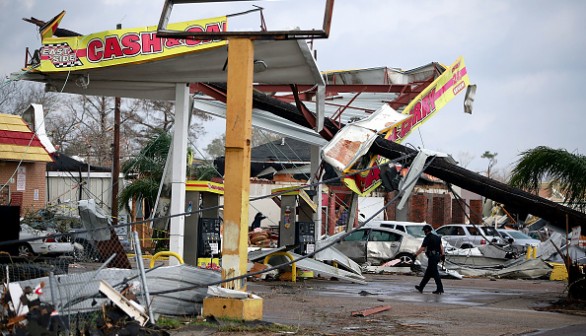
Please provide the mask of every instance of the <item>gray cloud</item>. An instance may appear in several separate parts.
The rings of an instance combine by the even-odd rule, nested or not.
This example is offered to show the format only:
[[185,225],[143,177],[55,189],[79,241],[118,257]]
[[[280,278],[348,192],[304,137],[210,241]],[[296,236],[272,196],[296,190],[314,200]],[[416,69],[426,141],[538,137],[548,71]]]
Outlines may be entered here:
[[[335,5],[331,38],[315,41],[320,69],[325,70],[386,66],[409,69],[434,61],[449,65],[460,55],[464,56],[472,83],[479,84],[473,115],[462,113],[462,98],[458,97],[407,139],[409,143],[455,154],[468,152],[475,158],[468,167],[479,171],[486,167],[486,161],[479,157],[486,150],[498,153],[498,166],[504,167],[516,160],[520,152],[539,145],[584,152],[582,128],[586,121],[582,110],[586,103],[581,87],[586,66],[586,40],[582,35],[586,28],[586,22],[582,17],[586,10],[586,2],[578,1],[520,0],[516,1],[442,0],[407,1],[391,0],[364,0],[360,1],[338,0]],[[16,1],[0,0],[0,29],[3,33],[3,46],[0,50],[0,75],[14,72],[23,65],[25,47],[37,48],[40,42],[35,27],[20,19],[32,16],[47,20],[65,9],[67,14],[61,23],[63,27],[86,34],[111,29],[120,22],[126,27],[157,25],[163,1],[98,1],[86,2],[58,0],[50,1]],[[262,2],[270,29],[320,24],[321,6],[314,0],[298,1]],[[251,7],[250,3],[234,5],[217,5],[203,10],[193,7],[175,13],[172,22],[237,12]],[[303,8],[313,9],[316,13],[303,12]]]

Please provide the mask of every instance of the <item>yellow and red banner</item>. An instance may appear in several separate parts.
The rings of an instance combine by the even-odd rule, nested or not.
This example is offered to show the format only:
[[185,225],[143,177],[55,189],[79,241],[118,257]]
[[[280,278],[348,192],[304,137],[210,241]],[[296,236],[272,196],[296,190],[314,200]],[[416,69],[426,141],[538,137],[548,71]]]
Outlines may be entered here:
[[186,183],[186,191],[208,192],[217,194],[222,195],[224,194],[224,184],[209,181],[193,180],[187,180]]
[[[469,83],[469,78],[463,57],[460,57],[426,88],[409,103],[401,113],[412,116],[393,127],[385,133],[384,138],[394,142],[401,143],[410,133],[429,119],[438,111],[442,108],[458,94],[465,91]],[[344,182],[349,189],[362,196],[365,196],[369,194],[381,185],[380,170],[376,167],[348,178],[344,178]],[[383,164],[390,160],[379,156],[373,156],[368,164],[365,168],[368,168]],[[343,173],[345,174],[352,173],[351,168]]]
[[[157,26],[112,30],[87,35],[70,37],[51,37],[64,13],[61,13],[52,25],[47,25],[42,33],[42,46],[40,50],[41,65],[35,69],[41,72],[64,72],[91,69],[116,65],[148,62],[220,46],[226,44],[226,40],[198,40],[167,38],[160,38],[156,36]],[[167,29],[196,32],[214,32],[227,31],[227,17],[222,17],[168,24]]]

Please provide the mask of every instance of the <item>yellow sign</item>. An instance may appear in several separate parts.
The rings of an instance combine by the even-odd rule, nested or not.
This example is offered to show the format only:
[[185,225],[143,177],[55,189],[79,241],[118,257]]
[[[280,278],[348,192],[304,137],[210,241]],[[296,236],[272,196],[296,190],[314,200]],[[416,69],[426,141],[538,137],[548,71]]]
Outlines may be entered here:
[[[160,38],[156,36],[157,26],[112,30],[82,36],[64,37],[52,37],[52,33],[56,28],[64,13],[62,11],[42,32],[42,46],[40,50],[40,66],[35,69],[42,72],[63,72],[85,70],[122,64],[139,63],[163,59],[181,54],[203,50],[227,44],[225,40],[197,40],[166,38]],[[169,24],[168,29],[198,32],[214,32],[227,31],[227,20],[225,16],[200,20]]]
[[223,195],[224,193],[224,184],[209,181],[187,180],[185,190],[187,191],[208,192]]
[[[459,57],[454,64],[449,67],[427,87],[409,103],[402,113],[411,115],[411,117],[396,125],[386,132],[384,138],[391,141],[399,143],[403,141],[410,133],[429,119],[438,111],[442,108],[458,94],[465,91],[469,83],[469,79],[463,58]],[[344,182],[349,189],[362,196],[365,196],[369,194],[381,185],[380,170],[377,168],[372,168],[348,178],[344,178]],[[383,164],[389,161],[388,159],[374,155],[367,166],[368,168]],[[346,174],[351,173],[351,170],[343,172]]]

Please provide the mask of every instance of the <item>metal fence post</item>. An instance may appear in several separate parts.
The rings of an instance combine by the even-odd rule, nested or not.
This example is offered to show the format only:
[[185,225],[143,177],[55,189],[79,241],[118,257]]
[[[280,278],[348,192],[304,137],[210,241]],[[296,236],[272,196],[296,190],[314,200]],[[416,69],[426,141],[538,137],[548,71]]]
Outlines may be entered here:
[[137,231],[133,231],[133,236],[134,240],[137,266],[139,270],[141,282],[146,303],[147,310],[149,315],[149,318],[154,325],[155,322],[154,318],[150,304],[150,296],[147,285],[146,278],[142,256],[141,245],[140,247],[140,242]]

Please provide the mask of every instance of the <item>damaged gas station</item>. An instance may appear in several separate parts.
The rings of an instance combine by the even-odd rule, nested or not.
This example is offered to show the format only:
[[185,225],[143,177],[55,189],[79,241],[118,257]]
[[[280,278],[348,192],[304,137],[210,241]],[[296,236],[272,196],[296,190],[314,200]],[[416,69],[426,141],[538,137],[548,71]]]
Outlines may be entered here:
[[[122,248],[94,263],[94,269],[73,271],[20,280],[5,272],[3,335],[45,334],[182,334],[159,327],[157,322],[168,317],[196,320],[254,322],[301,325],[314,335],[352,334],[436,334],[440,331],[426,312],[456,307],[485,307],[494,302],[531,292],[531,300],[523,298],[523,305],[564,297],[582,303],[586,298],[585,253],[582,232],[586,232],[586,214],[460,167],[448,154],[402,146],[403,140],[452,100],[462,103],[464,112],[471,115],[477,86],[471,84],[463,56],[446,66],[436,61],[407,71],[383,66],[369,69],[321,71],[309,41],[328,38],[334,13],[334,0],[325,0],[316,5],[324,14],[321,28],[270,31],[262,23],[257,31],[235,31],[228,29],[231,15],[177,23],[168,22],[172,12],[184,5],[217,1],[166,0],[157,26],[119,29],[84,35],[57,27],[66,11],[39,26],[42,46],[33,54],[23,72],[14,75],[22,80],[44,83],[47,90],[76,94],[173,101],[175,121],[166,187],[171,191],[166,214],[138,223],[130,223],[130,230],[135,232],[134,255],[126,260]],[[437,230],[444,224],[432,221],[437,198],[426,193],[423,183],[442,186],[452,207],[461,206],[461,220],[473,226],[519,228],[512,218],[519,218],[547,237],[512,253],[509,244],[484,239],[478,246],[459,246],[445,237],[446,259],[438,268],[447,286],[445,295],[421,294],[412,290],[427,265],[427,257],[414,255],[423,238],[398,226],[430,224]],[[251,195],[251,137],[253,126],[305,144],[310,156],[308,180],[296,186],[275,187],[263,196]],[[190,117],[194,110],[226,119],[225,155],[222,181],[193,181],[185,179]],[[509,330],[518,334],[582,324],[579,315],[555,317],[542,309],[527,314],[527,322]],[[278,207],[278,226],[272,229],[250,227],[251,204],[263,197]],[[141,253],[143,225],[169,230],[169,250],[152,256]],[[460,195],[463,190],[482,196],[503,211],[483,219]],[[360,216],[359,199],[375,193],[385,194],[383,205],[368,217]],[[98,214],[90,214],[91,230],[103,232],[110,223]],[[383,317],[397,315],[402,308],[412,316],[386,329]],[[332,215],[339,197],[348,203],[342,224]],[[320,326],[319,313],[309,311],[322,309],[328,325]],[[427,205],[426,211],[416,214],[420,200]],[[319,298],[347,295],[347,301]],[[395,238],[374,239],[376,232]],[[292,318],[306,311],[302,323]],[[476,334],[509,334],[487,330]],[[301,329],[282,333],[308,334]],[[399,329],[407,325],[418,325],[413,330]],[[511,309],[520,312],[522,308],[513,303]],[[196,328],[183,334],[198,334]],[[505,288],[491,288],[498,282]],[[334,318],[346,324],[330,322]]]

